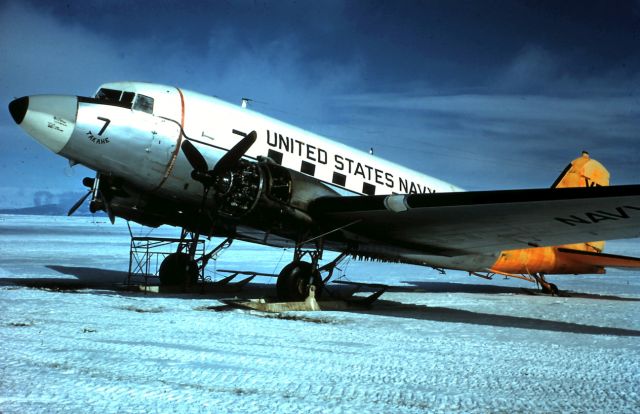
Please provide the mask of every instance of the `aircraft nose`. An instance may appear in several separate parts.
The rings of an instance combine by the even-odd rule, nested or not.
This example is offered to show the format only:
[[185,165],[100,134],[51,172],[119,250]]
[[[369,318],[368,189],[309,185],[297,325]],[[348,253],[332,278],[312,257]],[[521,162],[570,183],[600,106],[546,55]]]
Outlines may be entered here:
[[9,111],[15,122],[37,141],[56,153],[60,152],[68,142],[75,128],[77,113],[77,97],[73,96],[53,95],[35,95],[18,98],[9,103]]
[[29,103],[28,95],[14,100],[9,104],[9,110],[15,122],[19,125],[23,120],[26,114]]

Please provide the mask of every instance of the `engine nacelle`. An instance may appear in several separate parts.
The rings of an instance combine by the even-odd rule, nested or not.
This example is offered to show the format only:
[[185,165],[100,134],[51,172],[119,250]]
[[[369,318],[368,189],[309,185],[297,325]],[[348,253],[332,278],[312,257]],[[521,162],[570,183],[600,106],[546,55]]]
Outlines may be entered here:
[[[310,202],[316,198],[324,196],[335,196],[339,194],[318,180],[298,172],[291,170],[269,161],[252,162],[241,160],[238,165],[225,176],[218,180],[214,188],[216,201],[215,213],[226,218],[231,218],[264,230],[279,230],[288,233],[295,232],[301,234],[312,225],[313,221],[306,211]],[[269,229],[265,228],[266,223],[270,224]]]

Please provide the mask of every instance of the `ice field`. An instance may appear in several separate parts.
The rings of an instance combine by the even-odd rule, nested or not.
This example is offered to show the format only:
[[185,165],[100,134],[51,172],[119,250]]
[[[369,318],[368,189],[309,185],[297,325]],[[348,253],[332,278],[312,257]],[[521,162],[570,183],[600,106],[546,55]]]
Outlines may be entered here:
[[[299,312],[272,314],[222,308],[219,299],[240,295],[256,297],[274,295],[275,279],[258,278],[240,293],[222,292],[216,295],[131,293],[113,288],[126,279],[129,260],[129,232],[121,219],[113,227],[105,218],[0,215],[0,413],[151,413],[155,412],[252,413],[332,413],[571,412],[640,413],[640,273],[611,269],[607,275],[548,277],[569,296],[530,295],[524,288],[536,288],[527,282],[499,278],[489,281],[451,271],[444,275],[422,267],[350,261],[335,276],[354,281],[385,283],[393,286],[371,309],[342,312]],[[210,268],[227,268],[276,273],[291,260],[292,252],[235,242]],[[640,240],[608,242],[607,253],[640,256]],[[151,233],[157,236],[175,236],[178,230],[162,228]],[[133,228],[137,235],[146,235],[149,229]]]

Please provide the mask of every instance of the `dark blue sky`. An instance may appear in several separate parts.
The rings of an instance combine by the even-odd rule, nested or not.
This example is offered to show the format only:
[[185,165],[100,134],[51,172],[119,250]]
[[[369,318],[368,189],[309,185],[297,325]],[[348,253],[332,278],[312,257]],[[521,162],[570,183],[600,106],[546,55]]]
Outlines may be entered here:
[[[290,2],[232,1],[208,2],[148,1],[41,2],[35,1],[0,1],[0,96],[5,103],[18,96],[42,93],[92,94],[100,83],[116,80],[139,80],[172,84],[238,102],[242,96],[255,99],[254,109],[362,149],[375,148],[376,154],[470,189],[547,187],[565,166],[585,148],[611,170],[613,183],[640,183],[640,1],[446,1]],[[0,206],[31,203],[34,191],[49,191],[60,199],[66,192],[83,191],[80,180],[88,171],[67,168],[65,160],[47,152],[15,126],[6,110],[0,112]]]

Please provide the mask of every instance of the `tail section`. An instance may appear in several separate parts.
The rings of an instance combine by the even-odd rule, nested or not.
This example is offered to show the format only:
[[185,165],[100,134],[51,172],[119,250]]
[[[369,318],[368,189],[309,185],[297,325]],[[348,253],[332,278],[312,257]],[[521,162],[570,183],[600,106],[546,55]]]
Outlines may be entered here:
[[583,151],[582,156],[572,161],[565,169],[550,188],[588,187],[595,186],[608,186],[610,175],[608,171],[602,164],[595,160],[591,159],[588,152]]
[[[558,264],[564,264],[566,268],[575,270],[581,266],[586,268],[590,266],[595,270],[600,268],[604,274],[604,267],[611,267],[631,269],[640,269],[640,258],[607,254],[603,253],[605,241],[596,241],[560,246],[555,247],[556,260]],[[551,188],[608,186],[610,177],[608,170],[599,162],[590,158],[588,152],[583,151],[582,156],[572,161],[554,183]]]
[[[640,261],[634,258],[606,255],[602,253],[605,246],[605,241],[592,241],[558,246],[514,250],[502,252],[497,262],[493,265],[492,270],[498,273],[519,274],[533,274],[537,273],[556,274],[604,273],[604,266],[615,265],[619,267],[637,267]],[[599,162],[590,158],[588,152],[583,151],[582,155],[570,163],[551,186],[553,188],[608,186],[610,177],[608,170]]]
[[[598,186],[609,186],[610,172],[599,162],[589,157],[588,151],[583,151],[581,157],[574,160],[569,164],[556,180],[551,188],[587,187]],[[595,241],[562,246],[571,249],[588,252],[601,253],[604,249],[605,245],[605,241]]]

